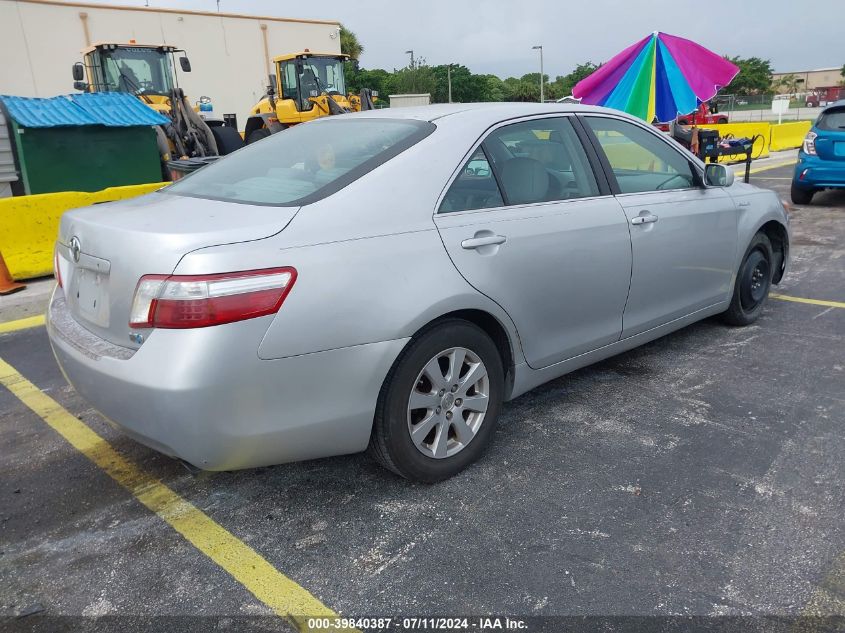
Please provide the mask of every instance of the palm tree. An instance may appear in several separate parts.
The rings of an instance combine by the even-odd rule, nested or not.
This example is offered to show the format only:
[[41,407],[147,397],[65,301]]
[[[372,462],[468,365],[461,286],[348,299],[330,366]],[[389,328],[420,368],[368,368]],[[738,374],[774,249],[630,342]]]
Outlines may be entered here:
[[359,41],[355,33],[340,25],[340,38],[341,52],[347,55],[354,60],[358,60],[360,56],[364,51],[364,47]]

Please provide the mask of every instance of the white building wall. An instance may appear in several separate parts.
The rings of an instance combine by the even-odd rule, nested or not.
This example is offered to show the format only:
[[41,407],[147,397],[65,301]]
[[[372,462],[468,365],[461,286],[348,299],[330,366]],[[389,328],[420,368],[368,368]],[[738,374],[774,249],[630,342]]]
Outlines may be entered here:
[[106,41],[127,42],[134,38],[138,44],[170,44],[185,49],[192,65],[192,73],[179,73],[179,84],[194,103],[202,94],[211,97],[216,114],[237,113],[239,127],[243,129],[248,111],[263,96],[267,83],[267,62],[265,58],[263,30],[267,36],[269,58],[307,48],[315,52],[340,53],[339,23],[331,22],[183,11],[138,7],[122,7],[41,0],[0,0],[0,94],[43,97],[74,93],[71,69],[73,62],[82,61],[81,50],[91,43]]

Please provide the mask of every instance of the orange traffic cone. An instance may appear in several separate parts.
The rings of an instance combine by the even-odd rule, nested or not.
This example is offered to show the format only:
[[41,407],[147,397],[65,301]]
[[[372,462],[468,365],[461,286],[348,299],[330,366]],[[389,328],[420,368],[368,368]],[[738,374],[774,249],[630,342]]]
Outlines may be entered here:
[[0,295],[6,295],[26,288],[25,284],[14,282],[6,265],[1,252],[0,254]]

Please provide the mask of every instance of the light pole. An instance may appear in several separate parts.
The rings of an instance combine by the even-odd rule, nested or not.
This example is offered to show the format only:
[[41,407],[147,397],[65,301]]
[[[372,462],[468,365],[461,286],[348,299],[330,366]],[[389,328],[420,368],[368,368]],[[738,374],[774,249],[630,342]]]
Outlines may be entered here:
[[448,94],[448,103],[452,104],[452,94],[451,71],[451,62],[447,67]]
[[409,54],[410,56],[410,66],[413,71],[415,62],[414,57],[414,52],[413,50],[412,50],[405,51],[405,54]]
[[543,56],[543,45],[532,46],[532,50],[539,50],[540,58],[540,103],[544,103],[544,79]]

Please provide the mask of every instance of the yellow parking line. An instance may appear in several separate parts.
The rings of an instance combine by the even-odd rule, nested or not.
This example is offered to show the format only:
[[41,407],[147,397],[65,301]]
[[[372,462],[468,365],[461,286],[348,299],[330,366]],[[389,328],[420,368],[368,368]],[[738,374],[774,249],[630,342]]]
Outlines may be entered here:
[[821,306],[839,308],[845,308],[845,302],[841,302],[825,300],[820,300],[796,297],[778,294],[770,294],[769,297],[776,299],[794,302]]
[[[748,174],[754,174],[783,167],[794,165],[797,161],[797,158],[789,161],[776,163],[777,164],[758,166],[760,167],[753,167]],[[744,175],[745,171],[745,165],[741,163],[732,165],[735,170],[735,174],[740,175]]]
[[278,615],[288,619],[299,631],[313,631],[307,627],[307,617],[336,617],[335,613],[302,587],[277,570],[258,553],[160,481],[146,473],[119,453],[103,438],[27,380],[9,364],[0,359],[0,383],[72,445],[203,553]]
[[0,334],[26,329],[37,327],[41,326],[45,324],[45,318],[43,314],[35,316],[7,322],[0,323]]

